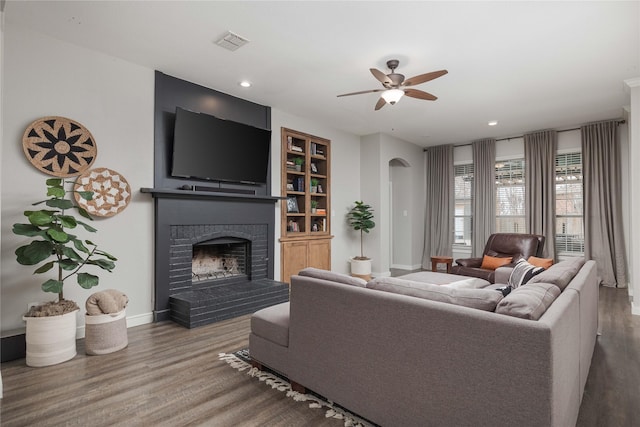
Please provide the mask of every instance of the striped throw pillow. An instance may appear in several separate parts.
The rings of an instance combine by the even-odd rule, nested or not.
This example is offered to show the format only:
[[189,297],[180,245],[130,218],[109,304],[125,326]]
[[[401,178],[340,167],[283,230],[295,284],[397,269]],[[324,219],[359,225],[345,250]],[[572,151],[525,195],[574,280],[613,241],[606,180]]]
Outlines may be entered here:
[[532,278],[536,275],[542,273],[545,269],[542,267],[538,267],[529,263],[525,260],[521,259],[514,267],[512,272],[509,278],[508,283],[514,289],[525,284]]

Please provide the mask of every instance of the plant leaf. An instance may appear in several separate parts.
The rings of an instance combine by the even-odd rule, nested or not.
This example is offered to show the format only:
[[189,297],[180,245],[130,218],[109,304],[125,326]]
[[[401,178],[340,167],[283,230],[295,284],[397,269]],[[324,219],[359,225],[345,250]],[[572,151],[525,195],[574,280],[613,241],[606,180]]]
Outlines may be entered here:
[[62,248],[62,251],[64,255],[72,260],[77,261],[82,261],[83,259],[78,253],[71,248],[66,246]]
[[103,259],[98,259],[96,260],[89,260],[88,259],[87,264],[95,265],[103,269],[108,271],[112,271],[113,268],[115,268],[115,263],[109,260]]
[[78,211],[78,212],[81,216],[86,218],[90,220],[94,220],[93,219],[87,211],[83,208],[79,206],[75,206],[75,207]]
[[66,192],[65,191],[62,187],[56,187],[49,187],[47,191],[47,196],[52,196],[58,198],[62,198],[64,197]]
[[85,253],[89,253],[91,251],[82,243],[83,242],[74,236],[70,239],[73,243],[75,248],[80,251]]
[[76,193],[80,195],[83,199],[89,201],[93,199],[94,192],[90,191],[76,191]]
[[75,206],[70,200],[64,199],[51,199],[46,201],[46,205],[50,207],[54,207],[63,210],[70,209]]
[[62,269],[67,271],[71,271],[75,269],[79,266],[79,263],[70,259],[64,259],[60,261],[57,261],[59,265]]
[[50,279],[43,283],[42,288],[43,291],[48,292],[56,293],[57,294],[61,292],[63,287],[63,282],[61,281],[56,280],[52,279]]
[[34,271],[34,274],[40,274],[48,271],[53,267],[55,263],[54,261],[51,261],[43,265]]
[[69,241],[69,236],[63,231],[59,229],[53,228],[49,228],[46,232],[52,239],[56,241],[61,243],[65,243]]
[[94,252],[98,255],[100,255],[104,256],[113,261],[117,261],[117,258],[110,254],[101,250],[97,250]]
[[38,240],[30,243],[29,245],[20,247],[15,251],[18,263],[25,265],[35,265],[51,256],[54,247],[51,242]]
[[61,187],[62,183],[62,179],[58,178],[51,178],[46,180],[46,185],[50,187],[54,186],[59,187]]
[[65,215],[58,215],[57,217],[63,227],[70,228],[75,228],[77,225],[77,221],[73,216]]
[[42,230],[37,226],[30,224],[13,224],[13,233],[17,235],[22,235],[31,237],[39,235]]
[[52,220],[52,211],[39,210],[41,211],[33,211],[28,217],[30,223],[37,226],[43,226],[51,224]]
[[98,285],[99,283],[99,279],[97,276],[87,273],[79,273],[77,276],[77,281],[80,286],[85,289],[90,289],[90,288]]
[[87,231],[91,232],[95,232],[98,230],[85,223],[80,221],[77,221],[77,224],[82,225]]

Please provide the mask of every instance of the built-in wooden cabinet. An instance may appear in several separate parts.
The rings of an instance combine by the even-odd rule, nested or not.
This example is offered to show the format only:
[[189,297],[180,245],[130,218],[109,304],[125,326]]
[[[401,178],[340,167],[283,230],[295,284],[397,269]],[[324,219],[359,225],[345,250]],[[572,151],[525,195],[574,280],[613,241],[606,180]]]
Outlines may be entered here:
[[331,226],[330,215],[331,186],[330,173],[330,140],[289,129],[281,128],[282,150],[281,180],[282,184],[281,195],[286,198],[282,202],[281,217],[282,281],[288,283],[291,275],[296,274],[305,267],[313,267],[327,269],[331,268],[330,253]]

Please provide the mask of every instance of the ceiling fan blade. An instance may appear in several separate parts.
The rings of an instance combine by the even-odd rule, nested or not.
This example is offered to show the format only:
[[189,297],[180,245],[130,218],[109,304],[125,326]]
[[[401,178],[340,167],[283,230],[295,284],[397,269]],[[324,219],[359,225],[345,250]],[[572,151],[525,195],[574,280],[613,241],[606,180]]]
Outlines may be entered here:
[[406,96],[408,96],[414,98],[425,100],[430,100],[432,101],[437,100],[437,97],[429,93],[420,90],[414,89],[405,89],[404,91]]
[[375,106],[375,111],[379,110],[380,109],[386,104],[386,100],[383,98],[381,96]]
[[371,68],[370,71],[376,79],[382,83],[383,85],[387,85],[392,84],[391,80],[387,75],[380,71],[374,68]]
[[449,72],[446,70],[439,70],[441,71],[436,71],[412,77],[406,80],[402,84],[402,86],[411,86],[419,84],[435,79],[444,75]]
[[341,97],[355,95],[368,93],[379,92],[386,90],[384,89],[376,89],[372,90],[369,90],[356,92],[338,95],[337,96],[337,97]]

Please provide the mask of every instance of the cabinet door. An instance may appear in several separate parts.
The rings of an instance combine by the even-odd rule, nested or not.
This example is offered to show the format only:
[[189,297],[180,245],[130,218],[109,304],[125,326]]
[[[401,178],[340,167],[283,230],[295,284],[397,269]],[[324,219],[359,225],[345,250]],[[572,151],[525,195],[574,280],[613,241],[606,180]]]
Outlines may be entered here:
[[301,242],[284,242],[281,244],[282,248],[282,281],[290,284],[290,276],[296,274],[307,266],[307,244],[306,240]]
[[331,270],[331,240],[325,239],[327,240],[312,240],[308,241],[308,266],[327,270]]

